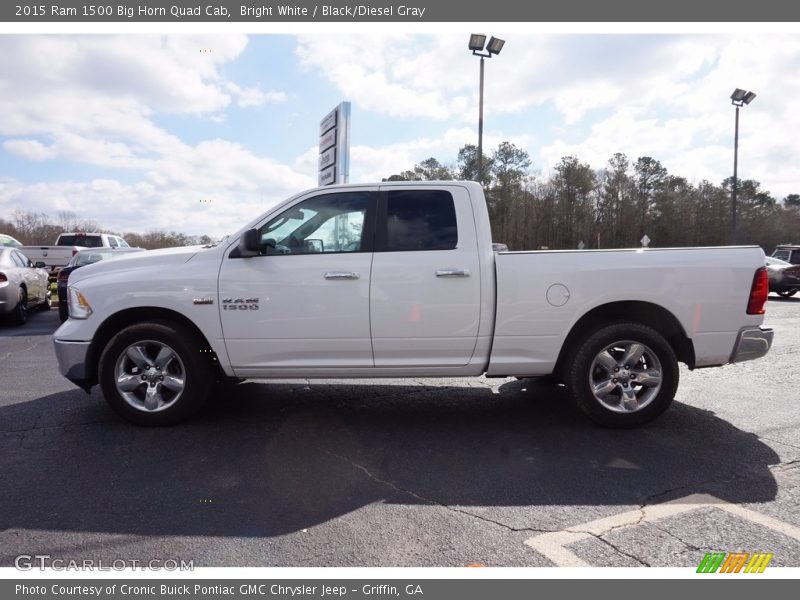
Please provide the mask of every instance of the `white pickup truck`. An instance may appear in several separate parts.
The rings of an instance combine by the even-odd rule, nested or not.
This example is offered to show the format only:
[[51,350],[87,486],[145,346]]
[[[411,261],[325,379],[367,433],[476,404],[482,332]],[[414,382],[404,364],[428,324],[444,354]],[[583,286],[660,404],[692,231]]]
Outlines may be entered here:
[[693,369],[758,358],[769,352],[774,332],[761,327],[768,290],[763,251],[756,247],[576,251],[493,252],[487,208],[481,186],[471,182],[396,182],[371,185],[331,186],[302,193],[276,206],[215,246],[154,251],[90,265],[75,272],[69,281],[70,317],[53,335],[61,373],[88,392],[98,382],[107,401],[126,419],[141,425],[173,424],[193,414],[213,391],[213,382],[228,378],[453,377],[556,376],[569,387],[572,398],[587,416],[603,426],[634,427],[655,418],[671,405],[678,383],[678,360]]
[[123,247],[130,247],[123,238],[110,234],[96,233],[70,232],[59,234],[54,246],[22,246],[18,248],[34,263],[43,262],[49,270],[53,271],[65,267],[76,253],[84,248],[95,247],[108,247],[112,248]]

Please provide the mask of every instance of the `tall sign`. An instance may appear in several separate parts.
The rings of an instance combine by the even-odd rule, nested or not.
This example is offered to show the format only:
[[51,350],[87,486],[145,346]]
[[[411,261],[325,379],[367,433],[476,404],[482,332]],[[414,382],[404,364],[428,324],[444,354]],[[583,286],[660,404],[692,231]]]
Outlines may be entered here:
[[340,183],[347,183],[349,179],[350,122],[350,102],[342,102],[320,121],[319,140],[318,185],[323,186]]

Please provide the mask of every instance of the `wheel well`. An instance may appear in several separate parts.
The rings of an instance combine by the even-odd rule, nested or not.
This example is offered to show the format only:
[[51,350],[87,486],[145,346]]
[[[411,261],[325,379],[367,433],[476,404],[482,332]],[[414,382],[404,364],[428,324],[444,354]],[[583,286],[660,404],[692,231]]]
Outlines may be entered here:
[[[157,321],[167,321],[180,324],[193,331],[210,350],[210,345],[206,337],[202,332],[190,319],[175,311],[159,307],[137,307],[118,312],[107,318],[97,330],[90,345],[86,361],[87,371],[86,375],[90,385],[95,385],[97,381],[99,360],[102,352],[112,337],[127,326],[139,323]],[[211,353],[212,359],[220,374],[224,376],[215,355]]]
[[684,362],[690,369],[694,369],[695,359],[693,345],[675,316],[664,308],[653,303],[638,301],[620,301],[606,304],[596,307],[581,317],[575,324],[568,335],[559,354],[554,372],[561,373],[564,364],[573,353],[576,347],[589,333],[611,323],[623,321],[632,321],[648,326],[660,333],[672,347],[679,361]]

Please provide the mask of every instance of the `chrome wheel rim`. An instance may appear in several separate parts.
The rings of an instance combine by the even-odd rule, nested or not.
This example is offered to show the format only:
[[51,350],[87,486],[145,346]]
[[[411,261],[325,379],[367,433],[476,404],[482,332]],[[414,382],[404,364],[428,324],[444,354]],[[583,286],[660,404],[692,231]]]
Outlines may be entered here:
[[143,340],[130,345],[120,355],[116,364],[114,375],[116,389],[127,404],[139,411],[151,413],[165,410],[179,400],[185,388],[186,382],[186,372],[180,356],[169,345],[153,340]]
[[656,354],[646,345],[640,342],[631,340],[622,340],[608,345],[598,353],[592,363],[589,374],[589,385],[594,398],[606,409],[619,413],[632,413],[642,410],[652,402],[658,394],[662,386],[663,376],[662,366]]

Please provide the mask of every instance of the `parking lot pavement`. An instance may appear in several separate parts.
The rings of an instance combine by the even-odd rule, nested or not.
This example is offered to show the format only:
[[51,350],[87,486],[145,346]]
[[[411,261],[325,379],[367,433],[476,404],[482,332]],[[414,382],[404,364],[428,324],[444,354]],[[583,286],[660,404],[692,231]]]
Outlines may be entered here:
[[800,396],[797,357],[800,350],[800,299],[773,299],[769,302],[767,324],[776,330],[775,346],[765,360],[693,372],[684,369],[675,406],[653,424],[633,431],[602,430],[585,422],[568,406],[562,387],[530,380],[458,379],[247,382],[219,390],[207,412],[187,425],[164,429],[135,428],[115,417],[96,390],[89,396],[59,376],[49,335],[58,325],[56,311],[34,315],[24,328],[0,327],[0,565],[12,565],[16,555],[43,553],[66,559],[185,559],[199,566],[457,566],[477,563],[490,566],[615,565],[697,566],[706,552],[772,552],[772,565],[800,566]]

